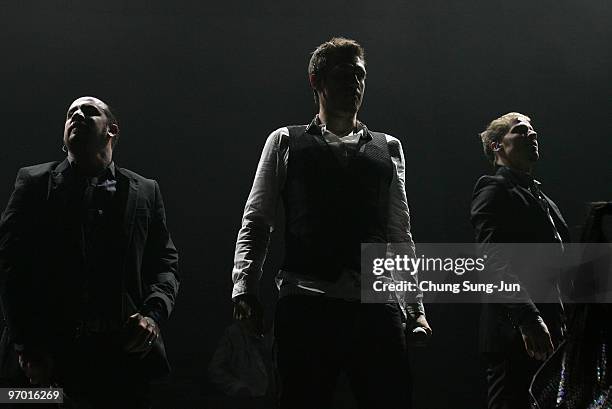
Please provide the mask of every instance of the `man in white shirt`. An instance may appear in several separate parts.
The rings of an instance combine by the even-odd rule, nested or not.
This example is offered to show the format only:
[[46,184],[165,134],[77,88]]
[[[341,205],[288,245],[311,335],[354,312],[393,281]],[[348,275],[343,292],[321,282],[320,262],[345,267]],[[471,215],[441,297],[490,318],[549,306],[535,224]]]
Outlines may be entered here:
[[329,406],[338,375],[345,371],[357,402],[363,408],[406,407],[409,403],[410,380],[406,357],[406,340],[401,321],[405,312],[409,329],[420,328],[427,334],[431,333],[420,297],[383,304],[360,304],[360,259],[361,243],[404,243],[410,254],[415,255],[404,181],[404,158],[399,140],[389,135],[370,131],[356,118],[365,92],[366,71],[363,48],[352,39],[333,38],[314,50],[309,65],[309,78],[319,113],[308,126],[283,127],[273,132],[266,141],[245,210],[236,246],[233,272],[235,315],[238,319],[261,313],[261,307],[256,295],[279,201],[283,201],[285,212],[285,261],[276,279],[279,291],[275,322],[281,408],[324,408]]

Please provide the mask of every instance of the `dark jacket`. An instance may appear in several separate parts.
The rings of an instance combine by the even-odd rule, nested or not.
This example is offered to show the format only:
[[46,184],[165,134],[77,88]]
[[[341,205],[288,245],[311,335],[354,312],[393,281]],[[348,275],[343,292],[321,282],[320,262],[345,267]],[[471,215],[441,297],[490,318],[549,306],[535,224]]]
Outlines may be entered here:
[[[81,279],[86,273],[82,228],[73,197],[74,186],[70,163],[66,160],[27,167],[19,170],[12,195],[0,222],[0,297],[9,335],[3,337],[8,345],[15,343],[25,347],[52,351],[72,341],[81,318],[80,311],[84,297]],[[111,319],[111,331],[119,330],[129,316],[137,311],[149,314],[162,321],[172,312],[179,285],[177,273],[178,254],[168,232],[163,202],[157,182],[125,169],[115,167],[116,191],[115,204],[110,220],[115,229],[105,252],[105,261],[116,268],[97,277],[95,290],[106,297]],[[160,338],[149,361],[157,361],[149,370],[163,374],[168,368],[163,343]]]
[[[558,208],[550,198],[542,194],[550,213],[550,217],[533,192],[533,180],[529,176],[505,167],[499,167],[493,176],[482,176],[475,185],[471,208],[471,221],[475,231],[475,239],[481,250],[488,255],[486,274],[492,274],[496,280],[507,278],[506,282],[510,281],[528,283],[538,279],[536,269],[530,264],[531,260],[523,254],[517,254],[511,246],[500,245],[499,243],[556,243],[569,241],[568,228]],[[530,320],[536,319],[538,315],[544,319],[554,339],[560,337],[562,321],[562,308],[560,303],[535,304],[523,286],[522,291],[507,303],[483,304],[482,309],[480,329],[480,348],[482,352],[501,352],[522,341],[517,327]],[[559,243],[558,250],[562,253],[562,247]]]

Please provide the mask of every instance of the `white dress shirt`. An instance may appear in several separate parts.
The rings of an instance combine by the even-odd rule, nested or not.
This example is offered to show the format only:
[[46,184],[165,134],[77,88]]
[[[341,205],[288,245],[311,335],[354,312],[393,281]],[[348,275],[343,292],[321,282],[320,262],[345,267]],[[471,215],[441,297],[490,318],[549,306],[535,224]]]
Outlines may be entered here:
[[[253,185],[246,203],[236,245],[232,278],[234,283],[232,297],[248,293],[257,294],[259,281],[262,275],[271,232],[273,231],[277,209],[282,197],[281,193],[285,184],[289,154],[289,132],[286,126],[271,133],[267,139],[255,175]],[[405,172],[404,157],[400,141],[392,136],[385,134],[394,170],[389,192],[390,196],[388,213],[387,240],[391,243],[407,243],[414,257],[414,245],[410,230],[410,215],[405,190]],[[337,280],[333,282],[318,280],[289,271],[280,270],[276,278],[280,297],[290,294],[322,294],[329,297],[351,300],[359,300],[361,295],[359,272],[348,270],[343,271]],[[344,137],[340,137],[327,130],[325,125],[320,125],[323,140],[340,160],[348,156],[348,148],[356,148],[364,132],[363,128]],[[412,302],[421,302],[419,297]]]

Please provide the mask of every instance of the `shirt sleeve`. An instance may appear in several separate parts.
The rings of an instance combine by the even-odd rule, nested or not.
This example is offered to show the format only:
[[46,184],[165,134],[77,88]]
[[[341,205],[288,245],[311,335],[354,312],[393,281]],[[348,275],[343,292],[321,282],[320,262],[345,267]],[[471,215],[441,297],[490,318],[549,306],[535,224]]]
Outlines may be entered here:
[[[405,161],[401,142],[397,139],[387,134],[387,141],[394,171],[390,187],[388,223],[387,229],[389,245],[389,252],[391,256],[398,253],[402,254],[406,254],[410,257],[415,257],[415,246],[410,229],[410,214],[405,187]],[[404,308],[408,317],[413,319],[424,313],[424,309],[422,301],[422,292],[418,291],[416,292],[403,293],[403,297],[400,301]],[[409,277],[418,284],[418,275],[414,274]]]
[[269,135],[263,149],[257,168],[253,184],[244,209],[241,227],[238,234],[235,251],[232,279],[234,284],[232,294],[232,298],[249,293],[256,294],[268,248],[271,233],[273,229],[281,190],[285,180],[288,150],[288,128],[280,128]]

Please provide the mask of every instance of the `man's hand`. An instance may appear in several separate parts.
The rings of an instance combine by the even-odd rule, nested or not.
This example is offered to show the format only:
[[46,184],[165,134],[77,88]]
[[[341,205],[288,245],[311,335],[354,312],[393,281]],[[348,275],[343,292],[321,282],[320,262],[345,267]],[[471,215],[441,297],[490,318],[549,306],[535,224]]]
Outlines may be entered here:
[[233,318],[237,320],[253,320],[258,321],[262,320],[263,316],[263,308],[260,302],[256,296],[249,294],[243,294],[234,298]]
[[151,318],[138,313],[136,313],[129,317],[125,325],[126,337],[124,348],[125,351],[129,353],[141,353],[144,357],[151,349],[153,344],[159,336],[160,331],[156,322]]
[[40,352],[24,352],[22,353],[18,353],[18,361],[21,368],[24,372],[30,383],[34,385],[46,386],[50,385],[53,371],[53,360],[48,353]]
[[532,358],[543,361],[554,351],[554,348],[550,334],[548,329],[542,318],[538,316],[536,320],[520,326],[519,328],[521,332],[527,354]]
[[432,334],[432,330],[427,321],[425,315],[421,314],[414,321],[411,328],[409,328],[408,341],[411,345],[416,346],[424,346]]

